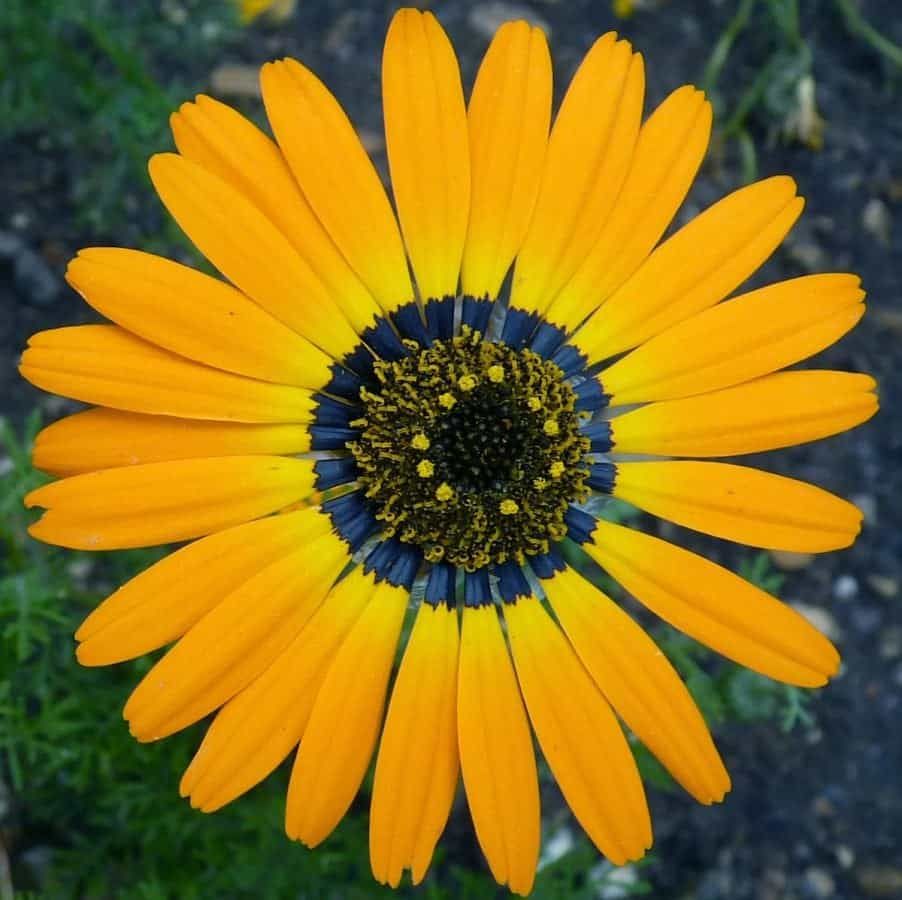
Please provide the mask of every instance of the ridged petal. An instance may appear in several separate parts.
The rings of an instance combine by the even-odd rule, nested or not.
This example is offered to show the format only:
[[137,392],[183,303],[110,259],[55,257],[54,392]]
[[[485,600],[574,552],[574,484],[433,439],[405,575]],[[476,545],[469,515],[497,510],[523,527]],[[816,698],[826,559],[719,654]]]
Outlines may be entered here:
[[642,783],[627,741],[611,709],[561,633],[535,598],[521,597],[504,608],[517,675],[536,736],[567,803],[595,845],[617,866],[641,858],[652,843],[651,824]]
[[33,463],[36,468],[58,476],[72,475],[109,468],[203,457],[257,455],[293,455],[310,450],[310,435],[306,426],[298,424],[251,424],[183,419],[173,417],[144,415],[102,408],[96,408],[63,418],[45,428],[36,437],[33,450]]
[[822,552],[851,546],[860,531],[862,515],[854,505],[811,484],[742,466],[722,463],[680,461],[618,463],[613,495],[655,515],[701,532],[752,546],[801,552]]
[[304,542],[259,571],[247,581],[233,590],[182,637],[180,641],[151,669],[130,696],[123,713],[133,735],[142,742],[161,739],[201,719],[222,705],[266,670],[291,643],[320,604],[347,560],[347,546],[333,534],[324,534],[310,542]]
[[657,335],[602,372],[599,377],[613,405],[680,398],[728,387],[765,375],[809,357],[840,338],[856,324],[865,311],[859,279],[854,275],[822,274],[787,280],[743,295],[702,312]]
[[29,493],[24,500],[27,507],[42,507],[47,510],[28,530],[32,536],[45,542],[76,549],[95,550],[132,548],[187,540],[252,520],[286,507],[310,495],[314,483],[313,461],[274,456],[247,456],[160,462],[77,475],[50,483]]
[[642,265],[586,323],[577,333],[576,342],[591,362],[599,361],[632,347],[722,300],[760,267],[782,241],[801,213],[804,203],[796,194],[795,182],[787,176],[777,176],[743,187],[714,204],[658,247]]
[[[62,328],[39,332],[32,336],[22,357],[19,369],[24,378],[41,389],[88,403],[134,412],[198,419],[255,423],[296,423],[308,421],[315,405],[309,391],[293,386],[273,384],[211,368],[165,351],[115,326],[88,325]],[[321,387],[330,377],[325,370],[316,386]]]
[[210,366],[270,382],[307,386],[317,383],[330,362],[326,355],[231,286],[190,268],[152,254],[121,248],[91,248],[82,250],[68,265],[66,278],[91,306],[125,329],[165,349]]
[[591,542],[583,546],[588,553],[631,594],[668,623],[741,665],[780,681],[806,687],[821,687],[839,669],[839,655],[831,643],[798,613],[774,597],[709,560],[667,542],[632,529],[599,520]]
[[413,883],[420,884],[429,866],[437,842],[450,814],[459,772],[456,717],[457,675],[459,640],[457,612],[443,604],[435,608],[422,602],[394,685],[377,758],[370,816],[370,856],[374,876],[378,882],[397,887],[404,869],[411,868]]
[[680,784],[701,803],[719,802],[730,788],[730,780],[702,716],[679,676],[653,641],[631,618],[605,595],[572,569],[567,569],[542,583],[553,610],[584,666],[623,721],[660,761]]
[[698,396],[649,404],[611,420],[614,448],[619,453],[644,453],[662,455],[714,457],[745,454],[796,445],[845,431],[869,419],[877,410],[874,379],[864,374],[826,371],[790,371],[769,375],[745,384]]
[[596,40],[573,77],[551,131],[542,179],[532,221],[514,270],[511,306],[542,312],[590,252],[613,206],[628,171],[640,126],[644,93],[644,69],[642,59],[626,41],[618,41],[612,32]]
[[387,32],[382,63],[382,85],[387,151],[392,185],[402,232],[422,299],[456,295],[469,214],[470,166],[466,114],[457,60],[446,34],[431,13],[405,7],[395,14]]
[[207,96],[199,95],[194,103],[184,103],[170,120],[177,148],[182,155],[193,160],[243,193],[282,233],[320,279],[342,311],[358,332],[371,325],[380,308],[350,268],[318,219],[300,190],[276,144],[251,122],[234,109]]
[[569,331],[574,330],[586,316],[605,301],[640,265],[658,242],[684,200],[706,152],[712,124],[712,109],[701,92],[690,86],[684,86],[674,92],[658,106],[641,128],[627,178],[612,210],[589,254],[553,301],[548,312],[549,319]]
[[480,66],[469,102],[468,115],[471,167],[471,194],[470,217],[462,266],[462,290],[470,296],[495,298],[506,274],[525,237],[537,196],[547,146],[552,102],[552,66],[547,41],[542,31],[522,21],[504,23],[496,33]]
[[230,700],[218,713],[181,781],[180,793],[190,799],[192,806],[206,812],[215,811],[250,789],[275,769],[301,740],[317,695],[334,654],[368,602],[374,588],[373,581],[358,568],[333,587],[325,601],[282,654],[255,680]]
[[457,716],[461,769],[469,807],[478,839],[496,881],[522,897],[529,894],[534,882],[540,839],[540,812],[536,765],[529,727],[519,690],[494,606],[489,605],[476,608],[464,607],[458,687]]
[[75,635],[80,644],[76,651],[79,662],[87,666],[105,665],[133,658],[156,649],[180,637],[235,588],[278,559],[285,556],[300,544],[326,533],[331,525],[328,517],[305,510],[266,518],[234,527],[196,541],[175,551],[127,582],[105,600],[85,619]]
[[332,832],[351,804],[364,777],[375,746],[382,717],[388,682],[409,597],[407,589],[382,582],[345,639],[334,658],[317,696],[292,772],[286,808],[286,833],[310,847],[316,846]]
[[287,59],[264,65],[260,75],[264,102],[268,117],[281,149],[306,198],[332,239],[385,312],[389,312],[413,299],[413,290],[398,226],[379,177],[350,122],[335,98],[315,75],[295,60]]
[[277,227],[251,202],[228,183],[185,157],[167,153],[152,157],[149,164],[150,175],[159,196],[175,220],[196,246],[224,276],[277,319],[338,360],[359,344],[358,336],[336,304],[328,288]]

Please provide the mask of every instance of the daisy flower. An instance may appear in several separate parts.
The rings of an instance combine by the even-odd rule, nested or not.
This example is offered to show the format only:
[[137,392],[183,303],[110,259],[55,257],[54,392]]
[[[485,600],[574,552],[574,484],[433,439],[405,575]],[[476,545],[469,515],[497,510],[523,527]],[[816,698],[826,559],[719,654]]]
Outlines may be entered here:
[[[78,628],[78,660],[90,666],[119,662],[176,642],[137,686],[123,712],[137,740],[157,740],[216,713],[180,787],[193,806],[210,813],[252,788],[295,750],[285,820],[288,835],[311,847],[323,842],[348,810],[375,755],[370,822],[371,865],[377,881],[397,886],[405,869],[422,881],[449,814],[460,774],[479,843],[496,880],[520,895],[531,891],[540,841],[540,798],[533,734],[573,813],[601,853],[617,865],[640,858],[653,842],[647,803],[622,722],[700,803],[720,802],[731,783],[702,717],[670,663],[627,613],[565,561],[586,554],[657,616],[743,666],[791,685],[821,686],[838,670],[832,644],[791,608],[713,562],[647,533],[596,517],[603,498],[614,497],[690,529],[757,547],[817,553],[850,545],[861,527],[857,508],[815,486],[715,459],[786,447],[841,432],[867,420],[878,407],[870,376],[830,371],[781,371],[836,341],[861,318],[863,294],[853,274],[813,275],[773,284],[724,301],[772,254],[803,210],[792,179],[780,175],[740,188],[661,241],[703,161],[712,109],[698,89],[681,86],[643,121],[643,59],[613,33],[596,40],[575,74],[551,126],[552,69],[544,34],[522,21],[501,26],[483,59],[467,104],[452,46],[433,15],[405,8],[389,25],[382,65],[384,116],[394,207],[342,107],[311,71],[289,58],[262,67],[262,94],[275,142],[231,108],[202,95],[171,117],[178,152],[153,156],[149,170],[163,204],[224,280],[138,250],[83,249],[68,267],[68,282],[111,323],[37,333],[24,353],[20,371],[36,386],[95,406],[45,428],[35,444],[35,466],[61,478],[29,494],[26,505],[45,509],[30,533],[62,547],[99,550],[188,542],[115,592]],[[413,623],[390,691],[393,665],[408,614]]]

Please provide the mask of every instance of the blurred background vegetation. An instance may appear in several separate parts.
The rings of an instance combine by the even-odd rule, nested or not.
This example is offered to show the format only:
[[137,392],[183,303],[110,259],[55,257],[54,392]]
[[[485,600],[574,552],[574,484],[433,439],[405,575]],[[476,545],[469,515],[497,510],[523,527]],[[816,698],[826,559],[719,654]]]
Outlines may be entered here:
[[[139,745],[129,737],[119,710],[151,658],[96,671],[77,666],[71,634],[88,611],[113,588],[160,557],[161,551],[90,554],[58,551],[27,539],[22,496],[43,479],[30,468],[29,447],[41,424],[75,408],[21,386],[13,373],[17,352],[31,330],[92,319],[59,277],[77,247],[98,242],[137,246],[199,263],[193,250],[153,197],[145,169],[147,156],[170,147],[168,113],[201,90],[224,97],[262,123],[254,71],[263,60],[288,53],[304,58],[347,101],[365,144],[385,171],[377,81],[382,35],[396,3],[300,0],[251,21],[226,0],[4,0],[0,8],[0,395],[0,769],[0,898],[359,898],[397,895],[374,886],[368,870],[367,787],[336,834],[314,853],[288,842],[281,827],[287,774],[284,766],[260,787],[213,817],[194,812],[177,795],[178,780],[200,739],[202,725],[159,744]],[[902,896],[899,780],[859,771],[893,758],[887,723],[896,721],[902,678],[902,635],[898,606],[900,528],[891,536],[902,438],[891,423],[867,434],[833,439],[824,451],[801,448],[776,465],[857,498],[870,526],[857,550],[834,561],[747,551],[673,531],[773,593],[783,591],[844,646],[853,674],[819,695],[799,692],[735,668],[658,624],[654,633],[689,685],[718,737],[737,784],[723,811],[695,811],[641,747],[635,749],[652,794],[658,842],[648,862],[618,871],[605,864],[575,825],[543,770],[544,848],[535,898],[756,898]],[[715,103],[718,124],[708,163],[683,215],[689,215],[738,184],[785,169],[799,176],[815,220],[768,269],[768,279],[849,265],[862,273],[875,301],[876,328],[825,363],[878,372],[886,406],[894,401],[902,356],[898,235],[890,226],[902,195],[902,131],[900,111],[902,13],[896,0],[538,0],[521,3],[449,2],[430,3],[456,41],[467,84],[493,28],[505,19],[524,15],[547,28],[558,65],[557,95],[595,34],[617,27],[645,53],[653,101],[687,80],[706,88]],[[432,898],[487,898],[501,895],[482,862],[460,797],[426,885],[400,893]],[[863,792],[870,811],[846,803],[849,790]],[[612,505],[605,514],[632,521],[636,511]],[[808,761],[841,760],[820,774]],[[853,739],[857,716],[870,716]]]

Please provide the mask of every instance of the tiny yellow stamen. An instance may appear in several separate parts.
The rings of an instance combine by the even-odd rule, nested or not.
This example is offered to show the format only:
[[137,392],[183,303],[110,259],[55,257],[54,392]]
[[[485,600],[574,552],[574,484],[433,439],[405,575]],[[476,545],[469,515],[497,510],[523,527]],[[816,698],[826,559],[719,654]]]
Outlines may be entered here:
[[502,515],[513,515],[519,512],[519,506],[515,500],[508,498],[504,498],[499,505],[499,509]]
[[430,441],[426,435],[422,433],[418,433],[411,439],[411,446],[415,449],[424,451],[429,449],[430,445]]
[[449,500],[453,497],[454,493],[453,489],[447,483],[443,482],[436,490],[435,495],[437,500],[444,502]]
[[458,379],[458,386],[462,391],[467,392],[472,391],[477,386],[478,382],[477,378],[470,374],[462,376]]
[[542,401],[537,397],[533,396],[527,399],[527,403],[528,409],[533,412],[539,411],[542,407]]
[[424,459],[419,462],[417,466],[417,473],[422,478],[429,478],[433,476],[434,472],[434,465],[429,459]]
[[457,402],[455,397],[450,393],[447,392],[440,395],[438,399],[440,404],[447,409],[451,409]]
[[504,368],[500,365],[496,365],[489,366],[487,373],[489,380],[495,383],[499,383],[503,381],[505,376]]
[[564,473],[565,469],[563,462],[559,461],[554,461],[549,468],[549,472],[552,478],[556,479],[561,477]]
[[556,436],[559,432],[559,427],[558,422],[554,419],[547,419],[543,425],[543,430],[546,435],[551,436]]

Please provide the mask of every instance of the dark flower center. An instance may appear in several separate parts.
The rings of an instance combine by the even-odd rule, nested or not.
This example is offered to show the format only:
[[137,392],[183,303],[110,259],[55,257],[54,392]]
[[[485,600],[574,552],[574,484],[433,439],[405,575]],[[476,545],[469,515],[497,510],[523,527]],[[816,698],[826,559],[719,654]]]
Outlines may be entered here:
[[364,417],[352,423],[363,431],[360,440],[350,445],[358,466],[360,481],[387,535],[421,546],[429,561],[447,561],[471,571],[483,566],[545,552],[567,532],[563,517],[572,501],[584,499],[589,468],[585,458],[590,442],[579,434],[575,394],[556,365],[529,350],[515,350],[502,343],[485,342],[479,333],[464,326],[460,336],[424,347],[410,343],[411,354],[395,362],[381,361],[374,367],[380,391],[361,391]]

